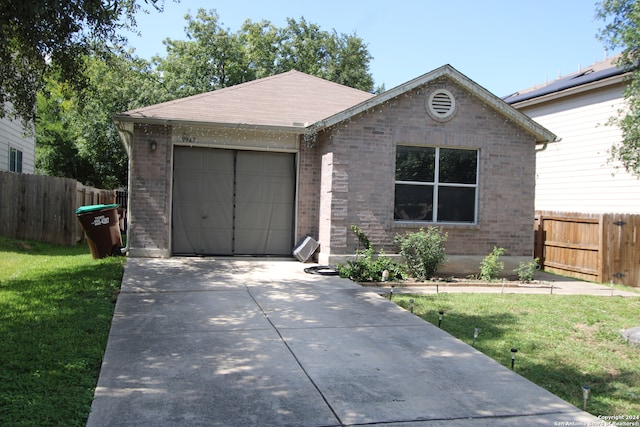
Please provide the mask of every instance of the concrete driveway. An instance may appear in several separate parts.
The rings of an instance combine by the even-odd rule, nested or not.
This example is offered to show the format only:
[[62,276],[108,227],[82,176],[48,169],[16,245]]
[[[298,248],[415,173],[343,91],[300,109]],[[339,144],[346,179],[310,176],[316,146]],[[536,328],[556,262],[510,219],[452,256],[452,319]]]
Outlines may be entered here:
[[537,386],[446,333],[395,305],[375,292],[340,278],[305,274],[301,263],[285,260],[189,258],[153,259],[131,258],[127,263],[88,426],[328,426],[505,426],[509,425],[550,426],[563,421],[590,423],[598,420]]

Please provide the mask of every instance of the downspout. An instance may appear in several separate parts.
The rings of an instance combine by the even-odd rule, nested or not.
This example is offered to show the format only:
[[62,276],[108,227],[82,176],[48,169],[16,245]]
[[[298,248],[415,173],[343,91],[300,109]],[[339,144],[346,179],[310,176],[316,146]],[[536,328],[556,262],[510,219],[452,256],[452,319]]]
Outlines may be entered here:
[[543,143],[541,148],[537,148],[533,150],[536,152],[538,152],[545,151],[548,145],[548,142],[545,142]]
[[121,254],[126,255],[130,247],[130,231],[131,227],[130,214],[132,198],[132,183],[132,157],[131,153],[133,140],[133,133],[122,126],[122,122],[116,121],[114,120],[117,129],[121,136],[121,140],[122,142],[128,157],[127,191],[127,205],[126,222],[127,226],[126,235],[126,243],[125,247],[121,248]]
[[542,147],[534,150],[536,152],[541,152],[546,150],[549,143],[552,142],[554,143],[563,141],[562,140],[562,138],[556,138],[555,140],[551,141],[545,141],[542,143]]

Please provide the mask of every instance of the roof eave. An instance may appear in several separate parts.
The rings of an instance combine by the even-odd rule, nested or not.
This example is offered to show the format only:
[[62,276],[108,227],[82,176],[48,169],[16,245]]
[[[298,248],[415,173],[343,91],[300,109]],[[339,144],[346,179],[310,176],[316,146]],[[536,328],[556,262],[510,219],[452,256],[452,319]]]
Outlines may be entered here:
[[304,134],[306,129],[307,123],[288,126],[280,125],[271,125],[244,123],[214,122],[202,121],[193,121],[170,118],[151,117],[139,116],[135,117],[127,114],[120,114],[115,116],[111,119],[116,123],[150,124],[159,125],[165,125],[169,126],[180,125],[199,126],[213,128],[222,128],[244,130],[259,130],[300,134]]
[[626,73],[593,82],[577,86],[539,96],[527,99],[511,104],[514,108],[518,109],[547,102],[568,96],[575,95],[584,92],[618,84],[622,83],[626,80],[630,78],[632,73]]

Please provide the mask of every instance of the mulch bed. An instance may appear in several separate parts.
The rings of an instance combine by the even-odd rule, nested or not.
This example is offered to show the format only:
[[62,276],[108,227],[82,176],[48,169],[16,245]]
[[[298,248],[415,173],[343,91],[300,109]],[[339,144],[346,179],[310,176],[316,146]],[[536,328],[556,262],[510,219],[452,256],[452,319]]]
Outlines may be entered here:
[[470,278],[462,278],[453,277],[449,278],[437,278],[424,282],[411,279],[404,280],[400,282],[359,282],[360,285],[366,287],[409,287],[450,286],[470,286],[493,287],[520,287],[543,288],[550,288],[552,285],[548,282],[537,280],[525,283],[520,281],[517,277],[506,277],[502,279],[491,281],[487,281]]

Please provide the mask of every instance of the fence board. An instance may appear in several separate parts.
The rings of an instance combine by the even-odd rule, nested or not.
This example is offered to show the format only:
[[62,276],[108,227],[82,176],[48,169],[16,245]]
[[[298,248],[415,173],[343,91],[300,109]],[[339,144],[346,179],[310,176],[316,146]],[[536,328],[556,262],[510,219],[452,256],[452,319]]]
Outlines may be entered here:
[[42,241],[65,245],[74,245],[82,239],[84,235],[75,214],[77,207],[88,204],[111,203],[115,202],[115,195],[113,191],[103,190],[85,186],[72,179],[7,172],[2,171],[0,175],[0,235],[17,239]]
[[581,279],[603,283],[617,283],[636,287],[640,286],[640,252],[637,247],[636,240],[640,224],[640,215],[630,214],[605,214],[599,215],[591,214],[548,212],[540,211],[536,213],[535,232],[535,256],[539,258],[541,266],[549,271]]

